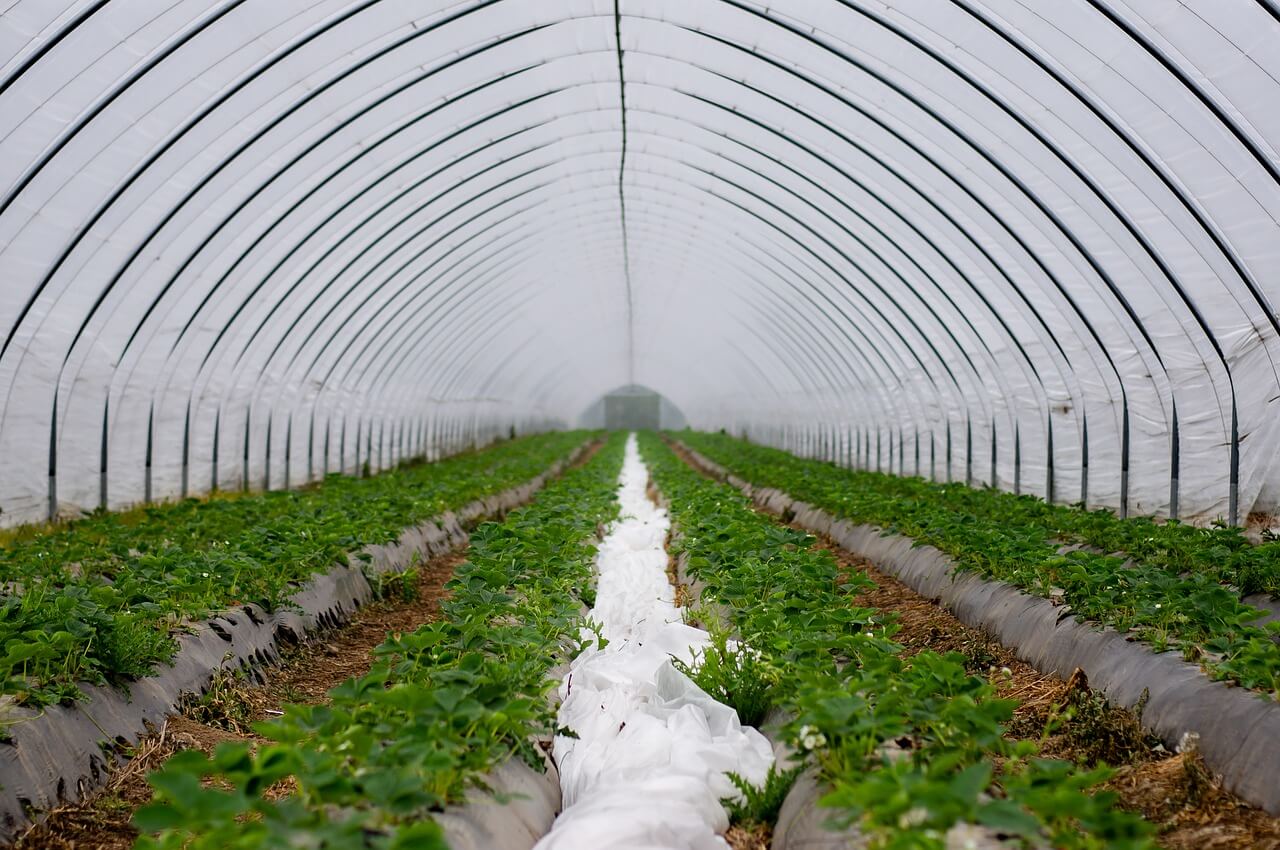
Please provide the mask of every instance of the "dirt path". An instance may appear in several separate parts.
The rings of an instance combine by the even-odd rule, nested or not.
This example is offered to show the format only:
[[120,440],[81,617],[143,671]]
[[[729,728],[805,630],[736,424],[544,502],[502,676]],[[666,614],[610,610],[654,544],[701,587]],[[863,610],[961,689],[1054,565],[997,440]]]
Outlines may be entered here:
[[286,703],[313,704],[325,701],[328,691],[348,678],[365,674],[372,665],[372,650],[393,633],[409,631],[435,618],[446,595],[443,586],[466,556],[462,550],[437,557],[420,567],[414,591],[405,598],[377,602],[364,608],[343,628],[320,634],[287,654],[281,666],[261,670],[264,680],[260,685],[235,676],[218,677],[202,700],[189,702],[182,713],[171,717],[164,727],[141,740],[132,759],[115,772],[106,786],[80,802],[57,809],[14,844],[12,850],[129,850],[138,834],[131,824],[134,811],[152,798],[146,776],[179,750],[196,749],[208,752],[224,741],[261,740],[252,732],[252,724],[275,717]]

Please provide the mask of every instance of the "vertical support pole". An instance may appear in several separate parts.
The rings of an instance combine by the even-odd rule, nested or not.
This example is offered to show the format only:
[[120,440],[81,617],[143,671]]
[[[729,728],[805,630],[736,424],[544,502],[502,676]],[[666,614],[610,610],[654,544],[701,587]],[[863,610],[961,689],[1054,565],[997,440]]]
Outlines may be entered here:
[[323,453],[322,474],[327,479],[329,472],[329,464],[331,445],[331,419],[326,416],[323,446]]
[[1047,437],[1046,454],[1047,458],[1045,499],[1048,504],[1053,505],[1055,496],[1055,470],[1054,447],[1054,439],[1051,410],[1046,420],[1047,426],[1046,431]]
[[55,388],[50,427],[48,453],[48,466],[47,517],[50,522],[56,521],[58,513],[57,478],[57,431],[58,405],[57,392]]
[[936,467],[936,435],[932,428],[930,431],[930,481],[937,482]]
[[148,414],[144,477],[144,503],[150,505],[153,501],[153,458],[154,436],[154,404],[152,404]]
[[263,492],[270,492],[271,484],[272,446],[273,429],[274,409],[268,414],[267,431],[267,435],[264,460],[264,471]]
[[358,418],[354,444],[355,452],[355,466],[353,476],[359,478],[361,475],[361,463],[360,458],[361,446],[361,442],[363,430],[363,421]]
[[292,412],[287,416],[286,425],[285,459],[284,468],[284,480],[283,485],[285,490],[291,489],[292,432]]
[[950,420],[948,417],[946,433],[946,483],[951,484],[953,475],[953,448],[952,433]]
[[901,477],[905,476],[905,437],[903,428],[900,423],[898,430],[898,475]]
[[1014,495],[1020,495],[1021,491],[1021,456],[1020,433],[1020,423],[1015,423],[1014,448]]
[[1122,431],[1121,454],[1120,506],[1120,515],[1122,519],[1128,517],[1129,495],[1130,430],[1129,413],[1126,397],[1122,402]]
[[966,421],[966,467],[965,482],[966,486],[972,486],[973,482],[973,445],[972,418],[967,416]]
[[989,486],[993,488],[998,487],[997,470],[997,441],[996,420],[993,416],[991,423],[991,436],[990,471]]
[[314,479],[315,428],[315,408],[313,407],[309,416],[309,424],[307,454],[307,464],[306,483],[310,484]]
[[[387,462],[387,458],[383,458],[383,449],[387,448],[387,442],[384,441],[387,436],[387,420],[383,419],[378,421],[378,469],[373,471],[379,472]],[[374,435],[370,428],[369,435],[370,441]]]
[[1238,414],[1233,390],[1229,461],[1229,496],[1228,523],[1232,526],[1239,526],[1239,447]]
[[1170,502],[1169,515],[1170,519],[1177,519],[1179,511],[1180,443],[1179,419],[1175,400],[1172,407],[1171,447],[1170,466]]
[[219,483],[218,478],[219,452],[220,442],[220,424],[221,412],[220,407],[215,413],[215,424],[213,436],[213,441],[211,461],[211,481],[210,492],[217,492]]
[[191,403],[189,398],[184,416],[183,447],[180,494],[182,499],[188,498],[190,491],[191,409]]
[[1080,502],[1083,507],[1087,509],[1088,505],[1089,451],[1089,442],[1087,412],[1082,418],[1082,435],[1081,439],[1082,461],[1081,487]]
[[242,491],[248,492],[250,488],[250,467],[251,417],[251,408],[246,408],[246,414],[243,445],[242,468]]
[[104,402],[100,451],[99,474],[99,509],[106,511],[109,503],[108,476],[109,444],[109,398]]

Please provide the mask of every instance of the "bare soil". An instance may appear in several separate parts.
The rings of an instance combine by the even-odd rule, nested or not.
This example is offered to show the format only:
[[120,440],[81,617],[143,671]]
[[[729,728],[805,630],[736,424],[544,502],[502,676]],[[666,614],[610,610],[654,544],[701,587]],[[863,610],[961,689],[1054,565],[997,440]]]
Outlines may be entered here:
[[[229,741],[261,741],[251,726],[278,715],[285,704],[318,704],[326,701],[329,690],[351,677],[366,674],[372,665],[372,650],[391,634],[411,631],[438,616],[440,603],[446,596],[443,586],[466,556],[463,549],[437,557],[419,567],[416,588],[409,598],[388,599],[367,606],[342,628],[323,633],[290,651],[279,666],[261,670],[261,685],[235,675],[219,676],[203,699],[192,699],[160,729],[144,737],[134,749],[131,758],[114,772],[107,785],[83,800],[54,810],[13,845],[14,850],[129,850],[138,835],[131,823],[133,813],[153,796],[146,776],[178,751],[195,748],[210,754],[218,744]],[[284,782],[272,791],[283,795],[292,789]]]
[[724,838],[733,850],[769,850],[771,837],[771,831],[766,825],[759,825],[751,829],[746,829],[736,825],[730,827]]

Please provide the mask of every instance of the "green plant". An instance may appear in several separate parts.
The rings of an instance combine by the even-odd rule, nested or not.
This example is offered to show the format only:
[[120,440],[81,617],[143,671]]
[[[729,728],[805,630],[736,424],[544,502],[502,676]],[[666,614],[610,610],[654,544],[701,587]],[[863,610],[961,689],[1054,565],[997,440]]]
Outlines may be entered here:
[[418,587],[421,574],[418,568],[418,560],[416,557],[411,567],[399,572],[383,572],[377,574],[373,583],[377,598],[387,600],[394,600],[406,602],[412,601],[418,598],[419,591]]
[[775,823],[782,805],[805,766],[799,765],[780,771],[776,765],[771,765],[763,785],[754,785],[734,772],[726,775],[738,792],[737,796],[722,799],[731,823],[749,829],[762,825],[771,825]]
[[[100,512],[66,526],[31,526],[0,533],[0,692],[21,704],[42,705],[77,699],[79,681],[120,683],[148,674],[177,650],[174,634],[215,612],[253,601],[271,609],[284,605],[302,581],[357,554],[365,545],[392,543],[405,527],[533,478],[588,437],[583,431],[532,436],[434,463],[407,464],[376,477],[359,479],[336,475],[306,489],[252,494],[217,494],[207,499],[146,506],[121,513]],[[410,579],[387,579],[407,590]]]
[[823,800],[836,823],[857,823],[878,848],[942,850],[949,830],[985,825],[1009,831],[1034,846],[1147,848],[1147,827],[1139,818],[1117,811],[1110,796],[1086,793],[1105,778],[1106,772],[1081,770],[1071,764],[1034,759],[1035,743],[1009,741],[1004,734],[1016,703],[998,698],[990,681],[965,669],[973,660],[963,655],[922,651],[908,657],[892,639],[896,627],[891,616],[852,603],[869,582],[862,574],[843,575],[830,552],[812,547],[812,538],[755,513],[740,492],[698,476],[653,436],[641,436],[641,449],[681,531],[677,547],[688,555],[688,570],[704,585],[704,600],[713,599],[727,609],[741,641],[760,654],[761,665],[778,673],[773,699],[792,719],[783,732],[816,767],[831,790]]
[[[371,672],[334,688],[326,705],[286,706],[282,717],[256,727],[271,743],[263,746],[223,745],[211,757],[184,753],[152,777],[156,802],[138,812],[136,823],[145,834],[136,846],[150,850],[262,850],[284,846],[336,848],[441,848],[443,839],[431,816],[448,803],[459,801],[498,762],[515,756],[542,770],[544,760],[535,739],[551,737],[557,727],[554,709],[546,698],[550,668],[579,648],[578,636],[584,625],[579,590],[591,584],[596,528],[616,516],[615,487],[624,442],[615,436],[592,461],[548,485],[531,505],[473,530],[468,558],[447,585],[440,618],[412,632],[392,636],[376,649]],[[293,780],[292,794],[271,793],[285,779]]]
[[696,685],[719,702],[735,709],[741,723],[750,726],[759,726],[775,702],[775,693],[780,677],[779,672],[766,661],[762,654],[745,645],[731,641],[724,631],[712,630],[710,645],[696,653],[691,665],[678,658],[672,658],[673,666],[690,678]]
[[[1158,651],[1175,650],[1200,661],[1210,675],[1280,696],[1280,646],[1274,630],[1253,624],[1262,612],[1241,602],[1241,595],[1257,592],[1280,593],[1280,541],[1251,545],[1240,529],[1221,526],[1202,528],[1176,522],[1158,523],[1149,518],[1120,519],[1107,510],[1088,511],[1000,491],[843,468],[717,434],[682,432],[679,439],[753,485],[778,489],[849,521],[874,525],[933,546],[950,555],[958,567],[1012,584],[1030,593],[1053,598],[1077,615],[1135,635]],[[1063,552],[1063,543],[1084,548]]]

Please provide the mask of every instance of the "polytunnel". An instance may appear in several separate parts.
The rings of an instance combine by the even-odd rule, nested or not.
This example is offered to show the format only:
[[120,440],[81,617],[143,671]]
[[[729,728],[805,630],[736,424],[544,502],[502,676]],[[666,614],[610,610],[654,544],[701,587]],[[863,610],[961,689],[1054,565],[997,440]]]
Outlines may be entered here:
[[[1280,5],[1272,0],[556,0],[147,0],[11,0],[0,13],[0,502],[1,548],[145,506],[146,525],[195,505],[256,505],[383,481],[456,462],[469,486],[395,528],[449,516],[401,547],[427,554],[532,497],[518,487],[541,472],[534,491],[571,469],[562,431],[597,419],[615,389],[647,387],[691,427],[618,455],[624,520],[692,529],[656,456],[670,447],[702,471],[744,488],[757,504],[838,543],[864,526],[899,532],[963,572],[981,560],[983,577],[1073,613],[1166,650],[1251,668],[1193,676],[1211,690],[1276,692],[1274,614],[1221,610],[1244,600],[1271,613],[1280,569],[1269,549],[1280,491],[1280,291]],[[1037,542],[1112,589],[1192,581],[1201,557],[1215,579],[1174,589],[1218,625],[1194,634],[1139,613],[1113,622],[1073,596],[1065,575],[992,568],[1004,543],[952,540],[953,524],[982,523],[987,498],[994,516],[1038,516]],[[1154,720],[1077,658],[1005,635],[986,600],[945,602],[1034,666],[1068,679],[1076,667],[1160,736],[1205,735],[1181,694]],[[1238,768],[1204,739],[1205,760],[1231,793],[1274,813],[1274,768]],[[86,620],[0,632],[22,681],[3,697],[33,707],[31,634],[80,634]],[[165,614],[170,627],[246,601],[276,610],[278,589],[237,588]],[[291,634],[342,622],[383,586],[306,608]],[[523,439],[547,439],[538,467],[467,466],[470,449],[506,452]],[[30,563],[62,560],[98,607],[90,548],[51,543]],[[0,574],[0,601],[14,618],[39,584],[13,554]],[[180,533],[117,544],[112,558],[159,559]],[[323,557],[392,540],[382,526],[338,534]],[[112,563],[104,580],[126,609],[155,603]],[[1135,570],[1160,558],[1160,579],[1109,573],[1111,552]],[[1257,701],[1239,709],[1248,729],[1280,729]],[[850,550],[877,563],[911,559],[860,539]],[[123,669],[106,661],[75,673],[106,688]],[[655,508],[639,487],[642,454],[662,495]],[[899,514],[848,494],[892,491]],[[934,602],[948,593],[921,577],[900,579]],[[83,773],[67,768],[55,797],[66,801]],[[162,719],[189,681],[146,710]],[[42,809],[29,788],[6,811]],[[387,567],[398,555],[362,550],[365,561]],[[235,644],[240,661],[276,650]],[[1148,598],[1127,611],[1167,610]],[[746,646],[746,625],[725,626]]]
[[40,0],[4,12],[4,225],[2,502],[8,522],[242,484],[269,486],[417,452],[436,431],[534,428],[568,420],[611,386],[636,381],[662,390],[701,427],[729,427],[778,441],[832,440],[870,464],[1150,514],[1238,518],[1275,501],[1276,316],[1266,270],[1275,261],[1278,166],[1266,109],[1277,93],[1270,56],[1278,14],[1267,2],[1197,10],[1196,5],[1084,3],[1048,10],[998,3],[618,3],[482,3],[410,10],[396,3],[60,4]]

